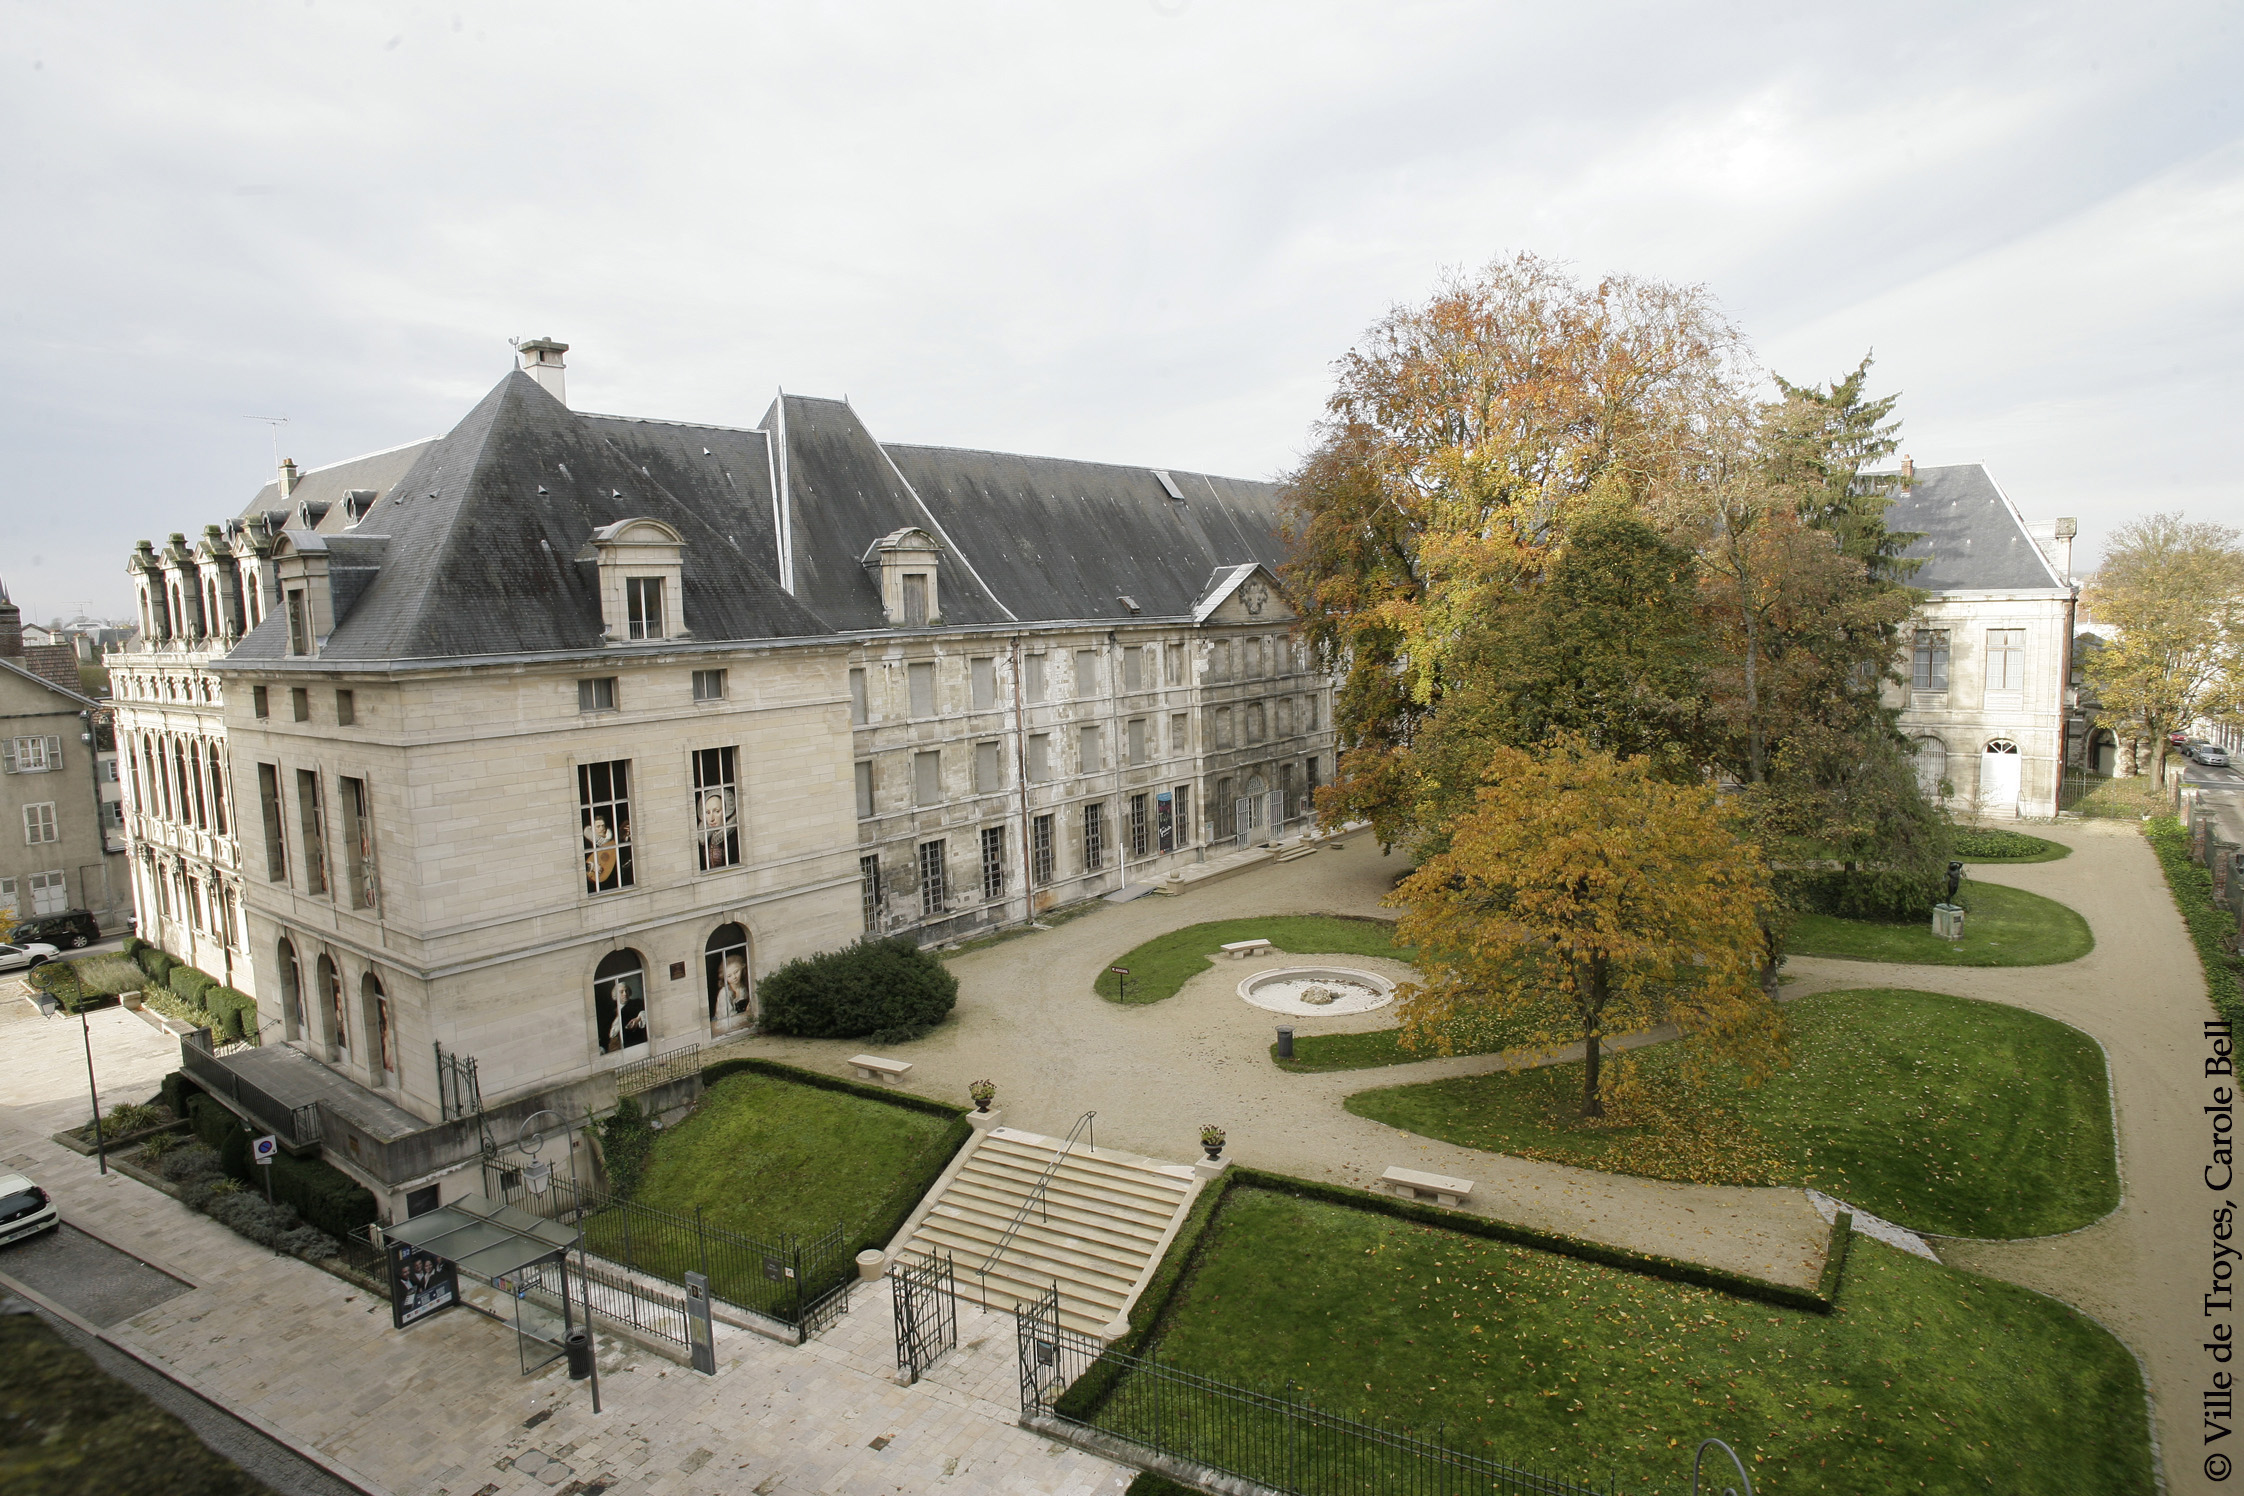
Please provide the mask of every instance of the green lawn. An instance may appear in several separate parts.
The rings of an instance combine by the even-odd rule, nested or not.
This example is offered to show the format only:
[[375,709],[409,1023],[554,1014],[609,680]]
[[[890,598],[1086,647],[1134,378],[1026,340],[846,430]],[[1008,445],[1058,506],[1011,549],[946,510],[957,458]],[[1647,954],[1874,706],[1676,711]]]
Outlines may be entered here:
[[730,1075],[711,1086],[690,1118],[661,1135],[636,1196],[638,1202],[691,1217],[699,1206],[708,1224],[767,1241],[784,1232],[813,1237],[839,1222],[850,1228],[881,1209],[911,1163],[936,1143],[947,1130],[943,1118],[849,1094],[750,1073]]
[[[2128,1349],[2083,1315],[2023,1288],[1954,1271],[1857,1237],[1835,1316],[1808,1314],[1406,1221],[1367,1210],[1242,1187],[1229,1193],[1151,1339],[1162,1362],[1232,1383],[1282,1391],[1331,1411],[1416,1427],[1493,1458],[1646,1496],[1688,1492],[1691,1451],[1701,1437],[1721,1436],[1742,1454],[1759,1489],[1795,1496],[1857,1496],[1866,1491],[2148,1493],[2154,1489],[2143,1391]],[[1126,1378],[1097,1419],[1104,1426],[1128,1427],[1148,1405]]]
[[1799,915],[1786,946],[1791,954],[1894,963],[1978,967],[2050,965],[2078,959],[2093,950],[2094,940],[2086,921],[2076,912],[2053,900],[2004,885],[1966,880],[1959,899],[1967,911],[1964,940],[1955,943],[1933,935],[1928,920],[1903,924],[1839,918],[1815,913]]
[[1951,833],[1953,857],[1967,863],[2000,864],[2022,864],[2054,861],[2070,856],[2072,849],[2065,844],[2015,831],[1996,828],[1957,827]]
[[[1369,1090],[1347,1097],[1346,1109],[1408,1131],[1469,1147],[1626,1173],[1718,1183],[1810,1185],[1913,1229],[1945,1235],[2005,1238],[2048,1234],[2082,1227],[2112,1210],[2119,1198],[2104,1057],[2095,1042],[2076,1029],[2014,1007],[1922,992],[1870,989],[1818,994],[1789,1003],[1794,1064],[1756,1089],[1720,1088],[1702,1146],[1680,1145],[1672,1118],[1590,1130],[1578,1121],[1583,1068],[1573,1064]],[[1671,1076],[1680,1052],[1671,1043],[1635,1051],[1650,1077]]]
[[[1298,1073],[1319,1073],[1382,1067],[1446,1057],[1432,1052],[1412,1052],[1401,1045],[1401,1029],[1386,1029],[1360,1033],[1296,1034],[1294,1059],[1278,1059],[1276,1042],[1270,1045],[1272,1060],[1282,1070]],[[1507,1025],[1488,1022],[1477,1024],[1477,1037],[1457,1041],[1450,1054],[1460,1056],[1503,1052],[1531,1030],[1534,1025],[1524,1021]]]
[[[1157,1002],[1174,995],[1188,981],[1206,970],[1211,960],[1225,959],[1219,948],[1224,944],[1257,937],[1269,939],[1279,951],[1300,954],[1353,954],[1410,962],[1415,952],[1392,942],[1393,922],[1379,919],[1325,915],[1276,915],[1196,924],[1165,933],[1112,960],[1096,979],[1095,990],[1104,998],[1136,1005]],[[1114,965],[1129,969],[1126,999]]]

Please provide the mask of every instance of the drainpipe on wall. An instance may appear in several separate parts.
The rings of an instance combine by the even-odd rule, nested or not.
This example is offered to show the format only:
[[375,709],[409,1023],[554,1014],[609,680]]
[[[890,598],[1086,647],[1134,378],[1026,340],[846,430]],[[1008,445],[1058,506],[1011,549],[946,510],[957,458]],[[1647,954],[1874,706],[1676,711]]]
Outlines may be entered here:
[[1020,845],[1022,864],[1022,881],[1025,921],[1033,922],[1036,916],[1035,901],[1036,895],[1025,745],[1025,718],[1021,687],[1020,637],[1017,633],[1010,637],[1008,656],[1012,674],[1013,723],[1012,736],[1016,754],[1016,790],[1022,834]]

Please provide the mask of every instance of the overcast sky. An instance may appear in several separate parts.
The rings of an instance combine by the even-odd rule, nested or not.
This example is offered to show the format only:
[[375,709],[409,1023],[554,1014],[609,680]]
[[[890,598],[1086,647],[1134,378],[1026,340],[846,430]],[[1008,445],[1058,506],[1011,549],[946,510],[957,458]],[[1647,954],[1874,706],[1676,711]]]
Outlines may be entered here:
[[563,339],[578,408],[747,426],[777,388],[850,397],[877,436],[1273,477],[1304,449],[1337,356],[1391,303],[1423,298],[1442,269],[1527,248],[1580,266],[1708,284],[1787,378],[1827,379],[1876,349],[1875,389],[1903,391],[1906,447],[1922,465],[1983,459],[2030,518],[2077,515],[2089,556],[2126,517],[2160,509],[2244,521],[2235,445],[2244,303],[2244,46],[2235,5],[1246,5],[1167,0],[996,5],[134,4],[71,0],[0,11],[0,275],[0,575],[30,618],[129,611],[128,547],[236,513],[273,470],[272,415],[283,452],[308,468],[448,429],[508,369],[510,336]]

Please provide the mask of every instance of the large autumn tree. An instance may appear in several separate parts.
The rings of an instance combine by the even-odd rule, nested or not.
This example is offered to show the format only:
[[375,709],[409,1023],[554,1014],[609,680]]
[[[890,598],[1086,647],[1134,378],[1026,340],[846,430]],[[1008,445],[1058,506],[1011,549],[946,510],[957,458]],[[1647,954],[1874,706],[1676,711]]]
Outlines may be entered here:
[[1704,289],[1618,275],[1587,285],[1555,262],[1523,255],[1446,279],[1426,304],[1392,309],[1341,362],[1315,448],[1288,481],[1291,583],[1311,641],[1343,676],[1334,723],[1348,749],[1322,802],[1327,815],[1367,817],[1384,841],[1413,841],[1430,828],[1418,818],[1424,769],[1412,747],[1455,683],[1472,675],[1484,625],[1532,594],[1584,512],[1632,514],[1675,477],[1709,408],[1735,396],[1741,339]]
[[1485,1020],[1511,1027],[1517,1047],[1531,1049],[1576,1042],[1585,1044],[1584,1116],[1602,1116],[1601,1065],[1605,1035],[1673,1023],[1695,1067],[1728,1060],[1755,1078],[1782,1056],[1781,1012],[1760,982],[1762,910],[1771,897],[1766,869],[1755,847],[1739,837],[1714,788],[1662,781],[1646,758],[1618,758],[1568,734],[1538,753],[1501,746],[1491,752],[1472,808],[1446,826],[1446,849],[1427,860],[1389,898],[1405,908],[1397,940],[1417,947],[1423,981],[1404,990],[1403,1018],[1409,1037],[1439,1049]]
[[2107,710],[2151,742],[2153,784],[2163,782],[2169,735],[2203,716],[2225,717],[2244,713],[2244,534],[2229,526],[2162,513],[2127,523],[2114,532],[2099,569],[2084,588],[2084,609],[2107,638],[2100,649],[2083,654],[2083,663]]

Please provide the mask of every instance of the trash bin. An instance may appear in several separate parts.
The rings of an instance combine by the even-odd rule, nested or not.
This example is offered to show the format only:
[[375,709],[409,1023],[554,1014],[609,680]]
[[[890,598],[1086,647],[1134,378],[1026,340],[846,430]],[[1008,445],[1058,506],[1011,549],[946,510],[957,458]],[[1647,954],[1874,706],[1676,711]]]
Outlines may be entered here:
[[1294,1039],[1295,1031],[1292,1026],[1277,1026],[1277,1059],[1292,1059],[1294,1055]]
[[589,1332],[581,1328],[571,1330],[566,1334],[565,1344],[570,1380],[584,1380],[592,1375],[594,1350]]

